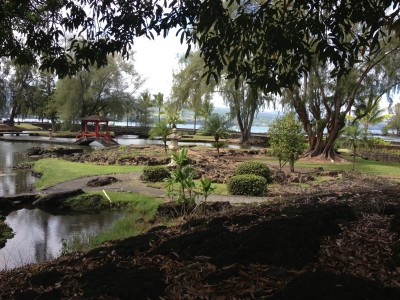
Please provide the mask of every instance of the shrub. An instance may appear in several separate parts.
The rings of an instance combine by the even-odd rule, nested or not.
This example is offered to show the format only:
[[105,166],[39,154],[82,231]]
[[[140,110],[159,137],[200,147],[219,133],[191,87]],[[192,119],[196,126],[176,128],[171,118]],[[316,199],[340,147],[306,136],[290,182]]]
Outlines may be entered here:
[[163,166],[147,166],[143,168],[143,173],[141,177],[142,181],[157,182],[162,182],[165,178],[169,177],[169,172],[167,168]]
[[249,162],[245,162],[238,165],[235,171],[235,175],[254,174],[265,178],[269,184],[271,181],[271,173],[269,167],[265,164],[260,162],[254,161],[247,161]]
[[252,174],[244,174],[242,175],[236,175],[230,178],[227,183],[229,193],[233,195],[239,195],[254,196],[259,197],[267,195],[267,181],[264,177]]

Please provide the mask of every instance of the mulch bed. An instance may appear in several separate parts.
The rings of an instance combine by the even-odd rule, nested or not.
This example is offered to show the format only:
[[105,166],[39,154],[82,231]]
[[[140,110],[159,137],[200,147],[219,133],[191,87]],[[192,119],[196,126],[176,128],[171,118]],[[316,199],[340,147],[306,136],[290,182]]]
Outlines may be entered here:
[[160,226],[143,235],[108,243],[87,253],[75,253],[44,264],[28,266],[6,272],[0,272],[0,299],[260,299],[400,299],[400,269],[395,260],[396,252],[393,247],[399,240],[395,219],[400,209],[400,187],[393,187],[385,190],[364,192],[332,194],[328,196],[308,196],[286,199],[274,204],[227,208],[225,204],[222,210],[209,215],[189,218],[181,225],[168,228]]

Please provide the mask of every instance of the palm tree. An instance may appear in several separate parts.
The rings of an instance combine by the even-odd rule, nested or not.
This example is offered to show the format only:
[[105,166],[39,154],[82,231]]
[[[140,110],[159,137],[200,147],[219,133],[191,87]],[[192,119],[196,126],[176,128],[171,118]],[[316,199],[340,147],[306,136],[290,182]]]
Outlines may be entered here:
[[171,102],[167,102],[164,106],[167,122],[172,128],[176,128],[176,124],[179,123],[183,123],[183,121],[180,114],[181,112],[181,107],[179,103],[170,101]]
[[150,138],[161,137],[163,142],[164,146],[165,153],[167,153],[167,138],[171,133],[171,129],[166,121],[164,121],[157,123],[156,126],[151,128],[149,132],[150,136]]
[[386,120],[390,115],[385,113],[385,109],[379,107],[380,102],[380,98],[376,101],[370,98],[354,110],[355,117],[352,122],[353,126],[358,120],[362,122],[365,132],[367,132],[370,124],[371,125],[377,124]]
[[145,91],[140,94],[138,101],[137,99],[137,105],[139,121],[142,125],[142,126],[147,127],[148,123],[150,120],[150,109],[153,105],[153,101],[152,101],[150,93],[147,91]]
[[230,124],[231,126],[230,121],[225,115],[222,115],[215,113],[208,118],[206,125],[205,123],[205,134],[207,135],[211,135],[213,136],[215,141],[214,145],[217,149],[217,154],[219,158],[219,149],[223,144],[218,140],[221,138],[225,138],[228,136],[229,132]]
[[164,100],[164,96],[163,94],[159,92],[159,93],[153,95],[155,104],[158,108],[158,115],[159,123],[161,120],[161,109],[163,105]]
[[353,157],[352,168],[353,172],[355,169],[355,163],[357,152],[357,150],[361,147],[365,145],[368,145],[368,140],[366,132],[363,128],[360,128],[358,123],[353,124],[345,126],[341,131],[342,137],[339,141],[342,146],[348,147],[351,151]]

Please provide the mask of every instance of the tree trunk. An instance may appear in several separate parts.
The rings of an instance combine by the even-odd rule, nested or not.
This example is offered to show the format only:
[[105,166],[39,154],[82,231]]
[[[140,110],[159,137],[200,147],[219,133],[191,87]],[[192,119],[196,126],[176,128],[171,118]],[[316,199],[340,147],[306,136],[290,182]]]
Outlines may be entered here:
[[58,131],[57,129],[57,125],[56,120],[53,116],[50,120],[51,120],[52,132],[56,132]]
[[294,160],[290,160],[289,163],[290,172],[292,172],[293,174],[294,170]]
[[244,128],[241,132],[240,144],[244,144],[250,140],[251,136],[251,130],[248,128]]
[[15,117],[16,117],[19,106],[19,104],[17,103],[15,103],[12,108],[9,120],[10,120],[9,124],[10,126],[14,126],[15,122]]

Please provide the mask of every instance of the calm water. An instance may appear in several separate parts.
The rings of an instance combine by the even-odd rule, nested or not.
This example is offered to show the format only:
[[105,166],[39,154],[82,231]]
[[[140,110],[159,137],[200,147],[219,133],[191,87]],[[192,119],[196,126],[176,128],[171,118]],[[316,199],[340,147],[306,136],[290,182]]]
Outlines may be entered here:
[[109,227],[114,221],[122,216],[122,213],[110,212],[103,212],[99,214],[87,215],[69,215],[55,216],[38,209],[29,210],[23,209],[11,213],[6,218],[6,222],[13,230],[15,235],[12,239],[8,240],[4,248],[0,249],[0,270],[10,269],[27,264],[41,262],[57,258],[61,253],[62,245],[61,240],[70,238],[75,235],[86,236],[100,231]]
[[[30,263],[34,263],[54,259],[60,255],[62,245],[61,240],[70,238],[74,235],[87,235],[92,234],[108,227],[123,214],[112,212],[103,212],[99,214],[71,215],[61,215],[55,216],[38,209],[29,210],[23,209],[11,213],[6,218],[6,222],[12,229],[15,235],[12,239],[8,240],[4,248],[0,249],[0,270],[9,269]],[[16,143],[0,141],[0,196],[6,196],[29,192],[32,188],[35,178],[31,174],[30,170],[14,170],[12,167],[18,164],[28,162],[29,160],[18,154],[32,147],[54,147],[55,144],[18,142]],[[90,147],[86,150],[90,151]]]
[[53,145],[42,143],[15,143],[3,141],[0,141],[0,196],[5,196],[18,194],[28,192],[31,190],[35,179],[29,170],[14,170],[13,166],[31,161],[33,161],[25,158],[18,154],[25,151],[29,148],[37,146],[46,147]]

